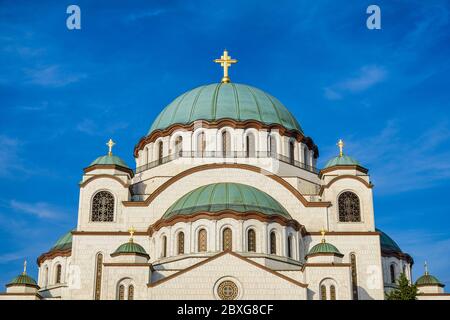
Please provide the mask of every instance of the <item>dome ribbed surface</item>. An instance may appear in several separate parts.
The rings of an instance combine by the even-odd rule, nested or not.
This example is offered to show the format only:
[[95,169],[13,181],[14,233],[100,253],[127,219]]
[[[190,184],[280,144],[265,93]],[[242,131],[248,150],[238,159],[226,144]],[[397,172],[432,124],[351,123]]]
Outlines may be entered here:
[[122,167],[129,168],[125,161],[120,158],[120,157],[113,155],[103,155],[105,156],[101,156],[94,160],[90,165],[90,166],[97,165],[117,165]]
[[149,134],[155,130],[161,129],[162,130],[174,124],[189,124],[197,120],[201,120],[214,121],[222,119],[232,119],[237,121],[256,120],[265,124],[278,124],[290,130],[294,129],[302,132],[300,125],[284,105],[274,97],[267,93],[254,87],[242,84],[232,83],[217,83],[198,87],[181,95],[163,109],[152,125],[148,133]]
[[26,285],[37,286],[37,284],[35,280],[26,274],[22,274],[16,277],[7,284],[8,286],[13,285]]
[[398,245],[392,238],[382,231],[380,229],[376,228],[376,231],[380,233],[380,241],[381,249],[384,251],[388,251],[402,253],[402,251]]
[[55,244],[51,249],[51,251],[56,250],[63,250],[70,249],[72,246],[72,231],[69,231],[60,238],[59,238]]
[[443,286],[443,284],[435,277],[434,276],[425,274],[426,275],[423,275],[417,279],[415,284],[421,286],[432,285],[436,285]]
[[148,255],[145,250],[142,246],[134,242],[132,242],[130,241],[119,246],[113,254],[114,255],[122,254],[125,253],[127,254],[132,253],[144,255]]
[[225,210],[230,210],[243,213],[247,212],[254,211],[268,215],[280,215],[286,218],[291,219],[290,215],[282,205],[268,194],[253,187],[247,185],[235,183],[217,183],[200,187],[188,193],[175,202],[166,212],[163,216],[163,219],[167,219],[177,215],[187,215],[202,212],[217,212]]
[[356,165],[360,166],[360,163],[356,160],[353,158],[346,155],[341,156],[343,157],[338,156],[331,159],[326,163],[324,168],[328,168],[333,166],[346,165]]
[[329,243],[325,242],[320,242],[322,243],[317,244],[311,248],[309,252],[308,251],[308,255],[326,253],[324,254],[334,253],[332,254],[342,255],[337,248],[333,245]]

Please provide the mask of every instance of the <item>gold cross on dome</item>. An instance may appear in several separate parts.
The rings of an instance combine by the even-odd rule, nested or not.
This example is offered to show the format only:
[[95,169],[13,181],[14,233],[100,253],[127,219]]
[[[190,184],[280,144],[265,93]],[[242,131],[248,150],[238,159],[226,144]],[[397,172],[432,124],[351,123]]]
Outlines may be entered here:
[[215,59],[214,62],[216,63],[220,63],[220,64],[223,68],[223,77],[221,81],[223,83],[228,83],[230,82],[230,78],[228,75],[228,68],[232,65],[230,64],[234,64],[238,62],[238,60],[234,59],[230,59],[232,58],[228,55],[228,51],[225,49],[220,59]]
[[27,274],[26,273],[27,266],[27,262],[28,261],[24,260],[23,275]]
[[108,143],[105,144],[108,146],[109,150],[108,155],[111,156],[112,154],[112,149],[115,144],[115,142],[111,139],[109,139]]
[[324,228],[322,228],[320,232],[322,236],[322,238],[321,242],[324,243],[325,243],[325,233],[326,233]]
[[128,229],[128,230],[130,234],[130,242],[134,241],[133,240],[133,236],[136,230],[135,230],[133,226]]
[[337,144],[337,147],[338,145],[340,151],[339,153],[339,157],[342,157],[343,155],[343,153],[344,141],[341,139],[340,138]]

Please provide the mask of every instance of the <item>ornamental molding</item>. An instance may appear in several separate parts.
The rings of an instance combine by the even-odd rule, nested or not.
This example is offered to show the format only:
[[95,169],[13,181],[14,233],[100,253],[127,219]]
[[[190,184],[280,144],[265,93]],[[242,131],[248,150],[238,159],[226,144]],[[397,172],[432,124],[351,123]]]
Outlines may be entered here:
[[71,256],[71,253],[72,249],[70,248],[71,249],[61,250],[50,250],[49,252],[45,253],[38,257],[37,262],[38,266],[40,267],[43,262],[47,260],[52,259],[56,257],[64,257]]
[[339,175],[329,181],[328,184],[321,186],[319,193],[320,197],[323,194],[324,190],[330,188],[331,185],[338,181],[342,179],[351,179],[356,180],[360,182],[365,186],[370,189],[373,188],[373,184],[370,182],[368,182],[362,178],[358,176],[352,175]]
[[125,182],[116,176],[109,174],[98,174],[100,175],[95,175],[82,182],[79,184],[80,188],[84,188],[87,184],[97,179],[104,178],[109,178],[117,181],[125,188],[129,188],[130,184],[125,183]]

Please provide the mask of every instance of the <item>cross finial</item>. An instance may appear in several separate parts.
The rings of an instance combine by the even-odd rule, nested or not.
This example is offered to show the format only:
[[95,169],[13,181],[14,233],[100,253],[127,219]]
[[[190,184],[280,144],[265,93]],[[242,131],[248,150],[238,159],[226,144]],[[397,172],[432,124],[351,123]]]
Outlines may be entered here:
[[135,230],[133,226],[131,226],[128,230],[130,234],[130,242],[133,242],[133,236],[136,230]]
[[232,65],[230,64],[234,64],[238,62],[239,61],[235,59],[231,59],[231,56],[228,55],[228,51],[225,49],[220,59],[215,59],[214,62],[216,63],[220,63],[220,64],[223,68],[223,77],[221,81],[223,83],[228,83],[230,82],[230,78],[228,75],[228,68]]
[[23,273],[21,274],[26,275],[27,262],[25,259],[24,262]]
[[105,144],[109,147],[109,150],[108,155],[111,156],[112,154],[112,149],[115,144],[115,142],[111,139],[109,139],[108,143]]
[[428,269],[428,265],[426,260],[424,263],[425,275],[428,275],[429,274]]
[[325,243],[325,233],[326,233],[324,228],[322,226],[322,230],[321,228],[320,232],[322,236],[322,238],[321,242],[324,243]]
[[340,151],[339,152],[339,157],[342,157],[343,155],[343,153],[344,141],[341,139],[340,138],[337,144],[337,147],[338,145]]

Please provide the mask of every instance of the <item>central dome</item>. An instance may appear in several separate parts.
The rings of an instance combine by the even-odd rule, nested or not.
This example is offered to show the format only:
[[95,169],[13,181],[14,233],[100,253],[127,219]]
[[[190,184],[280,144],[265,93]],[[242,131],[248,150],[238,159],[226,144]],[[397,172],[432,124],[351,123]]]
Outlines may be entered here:
[[148,133],[149,134],[156,130],[162,130],[169,127],[174,124],[190,124],[197,120],[201,120],[214,121],[222,119],[232,119],[238,121],[255,120],[268,125],[277,124],[282,126],[290,130],[297,130],[302,132],[300,125],[284,105],[274,97],[267,93],[257,88],[242,84],[232,83],[220,83],[201,86],[191,90],[181,95],[163,109],[152,125]]
[[168,219],[178,215],[188,215],[203,212],[219,212],[225,210],[230,210],[242,213],[254,211],[267,215],[280,215],[286,218],[291,219],[290,215],[282,205],[268,194],[251,186],[235,183],[215,183],[200,187],[188,193],[175,202],[164,214],[163,219]]

